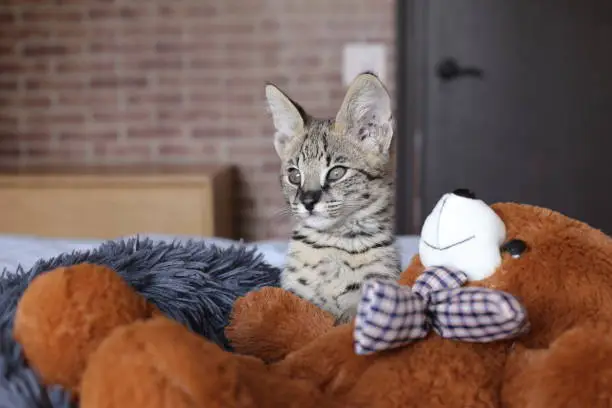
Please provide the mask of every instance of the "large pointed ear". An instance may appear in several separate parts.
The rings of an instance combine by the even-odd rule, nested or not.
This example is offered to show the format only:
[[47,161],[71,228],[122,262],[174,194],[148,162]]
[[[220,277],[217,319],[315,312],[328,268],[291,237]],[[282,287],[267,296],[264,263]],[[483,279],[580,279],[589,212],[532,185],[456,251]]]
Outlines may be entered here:
[[275,129],[274,144],[275,149],[279,157],[283,158],[287,145],[293,138],[303,134],[304,128],[305,115],[304,111],[298,104],[294,102],[278,88],[272,84],[265,85],[265,92],[268,106],[272,116]]
[[368,150],[372,149],[382,154],[388,154],[393,134],[393,118],[390,97],[385,87],[376,75],[369,73],[364,73],[357,76],[350,85],[340,109],[336,117],[336,128],[348,136],[354,138]]

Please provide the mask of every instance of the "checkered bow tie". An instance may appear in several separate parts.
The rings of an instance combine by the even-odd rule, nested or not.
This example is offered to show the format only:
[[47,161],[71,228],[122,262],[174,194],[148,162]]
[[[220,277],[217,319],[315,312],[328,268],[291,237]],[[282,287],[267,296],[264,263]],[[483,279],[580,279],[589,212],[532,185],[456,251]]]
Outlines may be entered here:
[[371,280],[365,282],[355,321],[354,336],[355,350],[357,354],[368,354],[387,349],[397,348],[425,337],[432,328],[439,336],[450,339],[472,342],[489,342],[515,337],[529,329],[526,311],[516,298],[506,292],[478,287],[462,287],[467,281],[467,275],[463,272],[441,267],[437,267],[424,271],[412,287],[400,285],[394,282]]

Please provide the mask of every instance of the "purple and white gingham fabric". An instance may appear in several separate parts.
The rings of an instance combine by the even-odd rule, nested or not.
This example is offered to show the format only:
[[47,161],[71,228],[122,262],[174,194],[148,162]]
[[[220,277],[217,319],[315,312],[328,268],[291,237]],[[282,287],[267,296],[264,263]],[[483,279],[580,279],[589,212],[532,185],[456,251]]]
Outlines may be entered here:
[[463,272],[442,267],[434,267],[423,272],[412,287],[405,286],[389,281],[368,280],[364,284],[355,322],[354,339],[356,353],[362,355],[399,347],[426,337],[432,328],[439,336],[450,339],[472,342],[490,342],[515,337],[529,329],[526,310],[515,297],[505,292],[486,288],[474,287],[462,287],[467,281],[467,275]]

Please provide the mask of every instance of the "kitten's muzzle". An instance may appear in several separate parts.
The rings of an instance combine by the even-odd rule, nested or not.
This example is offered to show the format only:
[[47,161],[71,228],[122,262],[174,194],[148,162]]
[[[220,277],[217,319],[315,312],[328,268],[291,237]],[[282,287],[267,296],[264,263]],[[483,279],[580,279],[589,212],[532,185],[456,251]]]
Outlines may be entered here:
[[322,190],[311,190],[309,191],[301,191],[299,194],[299,198],[300,202],[304,205],[305,209],[312,213],[315,205],[320,201],[322,194]]

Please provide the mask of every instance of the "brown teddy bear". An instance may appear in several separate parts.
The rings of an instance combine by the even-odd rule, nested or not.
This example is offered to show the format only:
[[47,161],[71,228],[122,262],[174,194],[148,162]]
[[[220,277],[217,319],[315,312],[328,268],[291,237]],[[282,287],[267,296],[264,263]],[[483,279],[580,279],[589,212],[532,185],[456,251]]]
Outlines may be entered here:
[[[358,316],[352,323],[335,326],[331,315],[279,288],[267,288],[250,293],[236,302],[231,323],[226,331],[237,353],[228,353],[133,298],[112,275],[112,270],[91,275],[82,265],[82,279],[70,278],[79,271],[56,270],[36,278],[22,297],[15,320],[15,335],[30,363],[48,380],[59,381],[77,392],[81,407],[287,407],[528,407],[612,407],[612,239],[585,224],[545,208],[502,202],[490,207],[464,192],[445,195],[424,224],[419,252],[393,289],[409,291],[437,263],[463,274],[466,281],[457,293],[485,290],[506,296],[507,303],[520,306],[506,338],[478,339],[451,335],[436,323],[435,314],[444,309],[421,311],[426,320],[419,335],[397,334],[367,351],[363,336],[365,324],[376,310],[364,295]],[[75,352],[65,357],[60,336],[74,336]],[[70,286],[82,289],[83,296],[69,300]],[[72,313],[64,313],[57,305],[71,303]],[[41,287],[55,287],[41,295]],[[504,315],[499,306],[492,315]],[[48,339],[44,353],[41,339]]]

